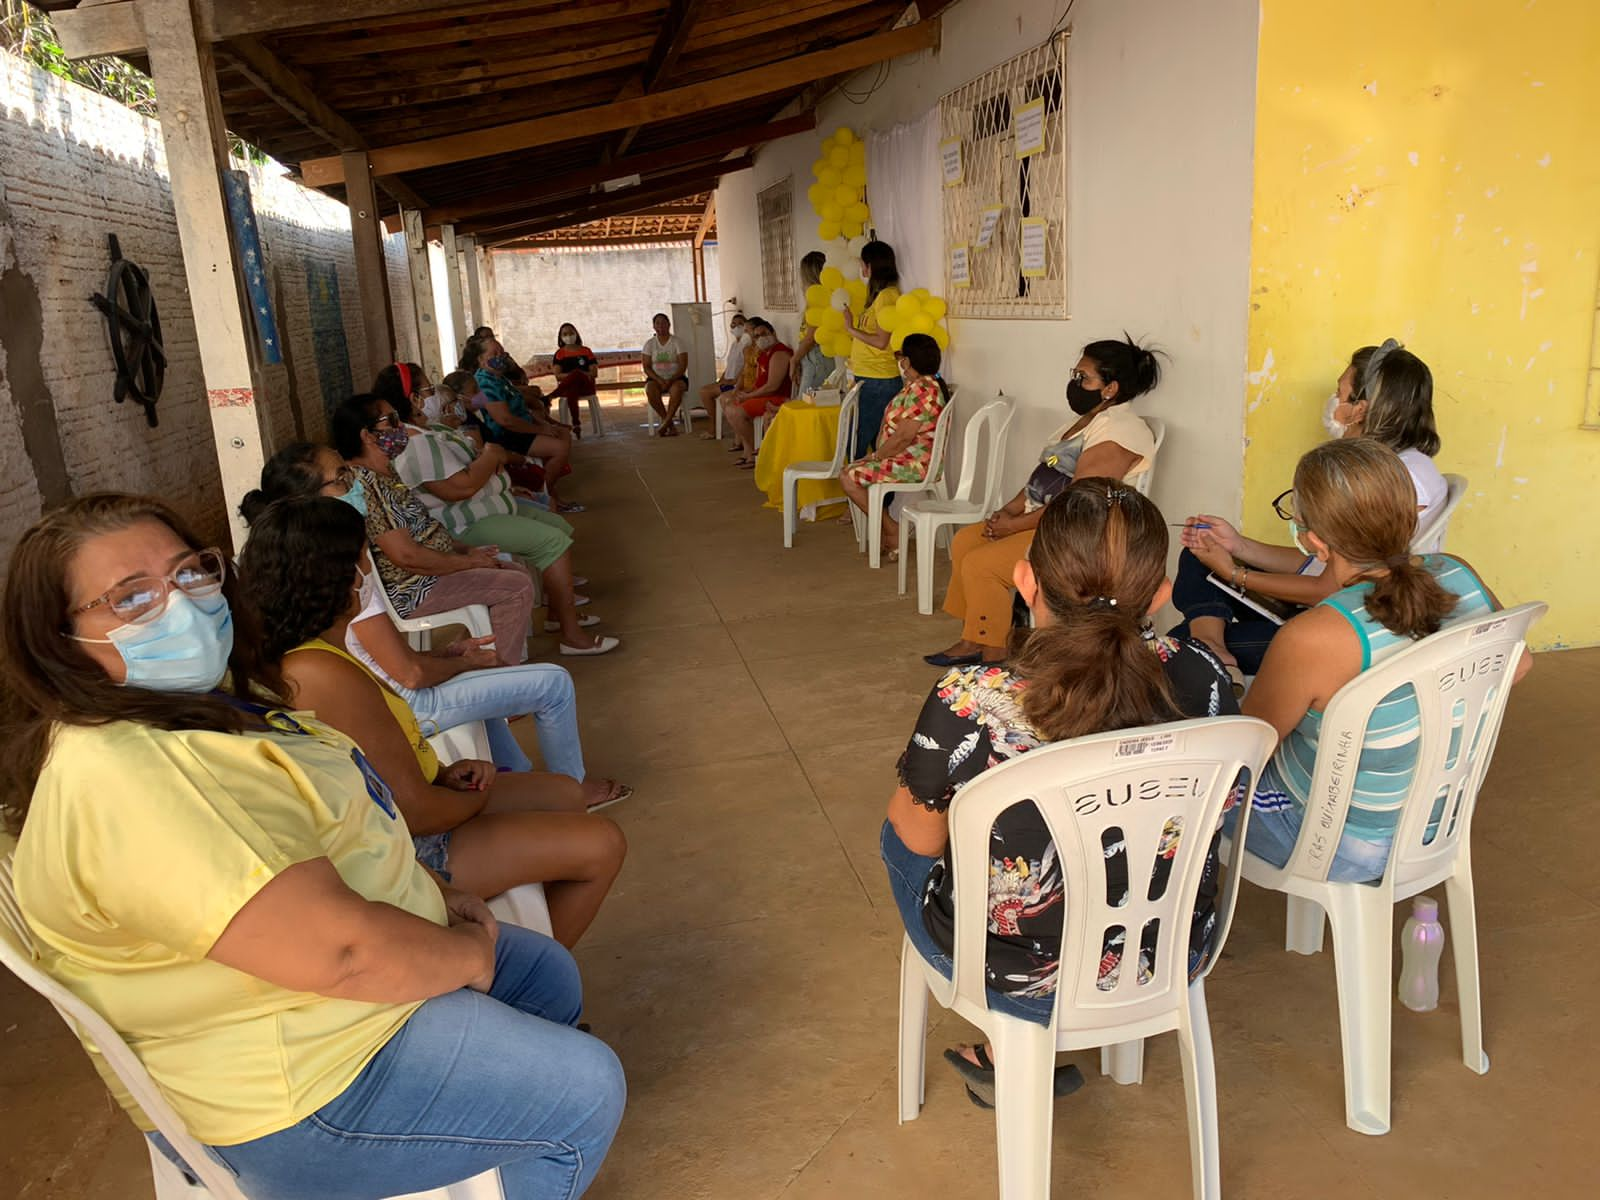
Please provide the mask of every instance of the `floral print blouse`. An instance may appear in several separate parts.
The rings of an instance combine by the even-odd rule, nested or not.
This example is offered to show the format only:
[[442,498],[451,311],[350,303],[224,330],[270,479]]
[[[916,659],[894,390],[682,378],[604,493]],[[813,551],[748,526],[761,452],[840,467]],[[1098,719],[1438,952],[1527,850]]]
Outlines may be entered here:
[[[961,788],[989,769],[1046,743],[1021,709],[1027,682],[1000,663],[951,669],[938,681],[925,703],[915,731],[899,762],[899,778],[917,804],[942,813]],[[988,986],[1022,996],[1050,996],[1055,989],[1065,895],[1059,861],[1042,816],[1030,801],[1002,812],[990,834]],[[1234,715],[1238,710],[1225,669],[1207,650],[1190,640],[1146,634],[1147,645],[1162,661],[1179,710],[1187,717]],[[948,847],[930,873],[923,905],[924,923],[937,944],[949,954],[954,942],[952,882]],[[1190,934],[1190,971],[1204,962],[1216,921],[1217,843],[1213,837]],[[1130,880],[1125,849],[1108,845],[1106,867],[1108,895],[1126,894]],[[1124,950],[1120,934],[1104,943],[1100,974],[1103,988],[1114,986]],[[1171,857],[1162,853],[1154,863],[1153,876],[1159,880],[1171,867]],[[1147,975],[1154,947],[1145,946],[1138,964]]]

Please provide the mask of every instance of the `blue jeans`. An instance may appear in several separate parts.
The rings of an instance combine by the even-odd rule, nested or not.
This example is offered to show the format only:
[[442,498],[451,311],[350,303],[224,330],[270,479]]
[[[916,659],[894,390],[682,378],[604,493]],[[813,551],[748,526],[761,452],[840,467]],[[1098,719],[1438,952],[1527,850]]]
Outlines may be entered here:
[[[952,977],[953,961],[949,954],[937,944],[927,929],[923,917],[923,902],[930,873],[939,860],[913,852],[904,843],[891,823],[885,819],[880,836],[880,851],[894,898],[908,936],[918,953],[947,979]],[[1042,1025],[1048,1025],[1054,1005],[1054,997],[1020,997],[988,988],[989,1009]]]
[[856,381],[861,385],[858,394],[858,420],[852,461],[860,460],[876,446],[884,415],[890,403],[903,387],[903,381],[897,376],[892,378],[861,378]]
[[[1277,811],[1252,810],[1246,837],[1246,848],[1255,856],[1278,868],[1286,865],[1296,846],[1303,823],[1304,809],[1290,808]],[[1392,840],[1373,842],[1354,837],[1347,831],[1341,838],[1327,876],[1329,882],[1354,883],[1376,883],[1382,879],[1392,847]],[[1238,814],[1236,809],[1229,812],[1224,822],[1224,831],[1231,839]]]
[[[565,1200],[582,1195],[600,1168],[622,1116],[626,1091],[621,1064],[607,1045],[573,1028],[582,1007],[577,965],[568,951],[543,934],[502,924],[497,948],[494,986],[488,995],[464,988],[426,1001],[339,1096],[294,1126],[242,1144],[209,1148],[212,1156],[236,1175],[241,1190],[253,1200],[369,1200],[446,1186],[498,1167],[506,1200]],[[150,1135],[169,1157],[175,1157],[160,1135]]]
[[575,689],[567,669],[552,663],[528,663],[520,665],[466,672],[429,689],[396,689],[414,711],[425,737],[464,723],[485,721],[494,762],[500,768],[513,771],[529,771],[533,766],[507,726],[506,718],[529,713],[534,719],[541,755],[548,770],[584,781],[585,771],[576,714]]
[[1191,637],[1190,624],[1194,618],[1215,617],[1225,621],[1224,644],[1234,656],[1244,674],[1253,675],[1258,673],[1271,639],[1281,627],[1208,581],[1209,568],[1185,548],[1180,553],[1171,601],[1186,619],[1168,631],[1171,636]]

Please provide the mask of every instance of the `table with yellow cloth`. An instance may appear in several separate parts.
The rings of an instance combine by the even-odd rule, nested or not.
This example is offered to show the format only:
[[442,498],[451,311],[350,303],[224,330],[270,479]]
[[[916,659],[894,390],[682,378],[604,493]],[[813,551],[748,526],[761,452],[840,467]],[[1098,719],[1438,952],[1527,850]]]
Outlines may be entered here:
[[[838,434],[840,411],[839,405],[818,406],[808,401],[796,399],[782,404],[766,426],[754,471],[755,483],[767,496],[765,507],[781,509],[783,502],[783,478],[786,467],[799,462],[831,462]],[[825,480],[802,479],[798,482],[796,498],[800,519],[814,520],[817,508],[824,504],[845,501],[838,479]]]

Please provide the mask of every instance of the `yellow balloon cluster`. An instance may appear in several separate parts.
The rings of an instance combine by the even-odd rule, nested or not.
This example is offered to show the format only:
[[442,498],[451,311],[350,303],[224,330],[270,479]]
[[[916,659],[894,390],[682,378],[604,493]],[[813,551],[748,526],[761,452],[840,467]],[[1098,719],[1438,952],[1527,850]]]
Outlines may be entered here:
[[877,307],[877,318],[879,327],[891,333],[890,348],[899,350],[905,337],[914,333],[925,334],[934,338],[941,350],[948,349],[950,337],[947,327],[943,324],[947,311],[947,304],[944,299],[933,295],[924,287],[900,295],[892,304],[884,304],[885,297],[880,297]]
[[811,166],[816,182],[808,188],[808,198],[819,219],[818,236],[824,242],[861,236],[870,218],[870,210],[865,201],[866,169],[865,144],[847,127],[840,127],[823,140],[821,156]]
[[850,352],[852,339],[846,329],[845,312],[849,311],[858,322],[865,305],[867,290],[865,282],[858,278],[847,280],[837,267],[828,266],[820,273],[820,282],[807,288],[805,295],[806,304],[805,321],[814,330],[817,343],[829,357],[846,357]]

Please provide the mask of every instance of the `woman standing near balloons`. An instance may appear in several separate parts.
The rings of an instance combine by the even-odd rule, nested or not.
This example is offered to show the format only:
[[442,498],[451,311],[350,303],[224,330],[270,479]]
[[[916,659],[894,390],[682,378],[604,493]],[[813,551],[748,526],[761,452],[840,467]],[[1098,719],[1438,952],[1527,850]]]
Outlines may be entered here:
[[[818,389],[833,369],[834,363],[818,341],[820,330],[809,318],[814,314],[812,306],[808,303],[806,316],[790,369],[793,395],[800,397],[806,396]],[[801,279],[809,298],[813,287],[821,288],[821,276],[826,266],[826,256],[820,251],[811,251],[801,259]]]
[[862,276],[868,287],[859,319],[846,308],[842,314],[845,329],[852,340],[849,358],[852,375],[860,385],[858,396],[858,420],[853,459],[862,460],[876,444],[879,428],[889,404],[900,390],[902,383],[895,354],[890,347],[891,332],[879,323],[879,308],[896,305],[899,299],[899,274],[893,248],[881,241],[870,241],[863,246],[860,255]]

